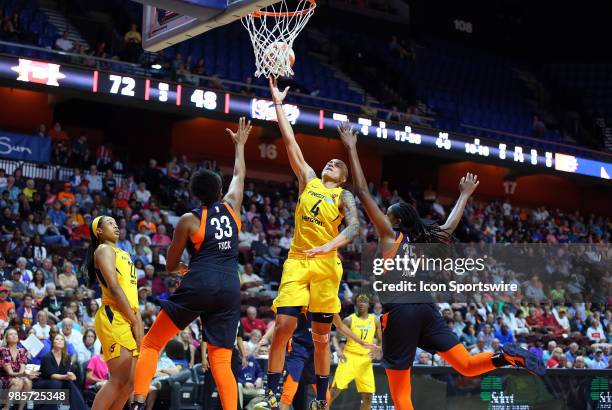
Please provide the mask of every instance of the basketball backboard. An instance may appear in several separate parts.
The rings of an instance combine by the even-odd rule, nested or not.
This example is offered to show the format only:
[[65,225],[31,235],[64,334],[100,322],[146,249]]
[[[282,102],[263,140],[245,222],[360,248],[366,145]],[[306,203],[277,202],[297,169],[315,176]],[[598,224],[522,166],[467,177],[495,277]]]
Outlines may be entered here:
[[280,0],[133,0],[143,4],[143,48],[148,51],[156,52],[193,37],[214,28],[230,23],[256,11],[278,2]]

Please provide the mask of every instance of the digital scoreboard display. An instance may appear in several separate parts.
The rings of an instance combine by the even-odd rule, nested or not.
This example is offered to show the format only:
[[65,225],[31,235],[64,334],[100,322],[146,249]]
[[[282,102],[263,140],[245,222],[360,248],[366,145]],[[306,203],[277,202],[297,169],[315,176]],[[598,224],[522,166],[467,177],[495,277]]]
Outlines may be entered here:
[[[209,112],[233,117],[244,116],[261,121],[277,121],[275,107],[271,100],[250,97],[194,86],[190,84],[178,84],[162,80],[63,65],[58,63],[11,57],[0,56],[0,79],[53,88],[62,88],[138,101],[144,104],[154,104],[171,106],[191,114],[206,116]],[[410,126],[344,113],[287,103],[282,106],[291,124],[314,133],[319,131],[334,132],[340,122],[350,122],[363,136],[380,142],[417,146],[434,154],[452,153],[469,159],[476,158],[514,165],[524,165],[577,174],[609,180],[612,173],[612,162],[605,162],[517,144],[499,143],[486,143],[478,138],[467,140],[452,136],[447,132],[415,132]]]

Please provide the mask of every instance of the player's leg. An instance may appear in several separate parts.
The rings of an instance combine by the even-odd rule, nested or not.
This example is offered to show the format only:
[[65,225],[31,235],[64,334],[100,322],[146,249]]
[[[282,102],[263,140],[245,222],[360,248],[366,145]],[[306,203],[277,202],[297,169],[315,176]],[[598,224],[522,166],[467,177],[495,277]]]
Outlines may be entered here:
[[288,374],[285,380],[284,380],[281,398],[280,403],[280,410],[290,410],[290,409],[299,386],[299,381],[294,380],[291,374]]
[[133,383],[135,372],[135,368],[137,363],[138,355],[135,355],[135,352],[132,352],[132,360],[130,372],[130,380],[133,381],[124,387],[123,397],[119,401],[114,407],[109,410],[120,410],[124,408],[125,403],[129,401],[133,395],[134,387],[134,383]]
[[238,392],[236,380],[232,367],[232,355],[240,319],[240,297],[237,291],[235,295],[228,291],[227,297],[216,300],[214,304],[219,306],[216,310],[203,313],[201,319],[204,338],[208,343],[208,359],[213,377],[218,390],[220,399],[223,409],[236,409],[238,405]]
[[345,361],[341,361],[338,365],[335,372],[332,384],[330,397],[331,396],[330,403],[329,401],[330,407],[333,402],[343,391],[347,389],[349,384],[354,380],[356,376],[356,372],[354,360],[353,361],[354,356],[349,353],[345,353]]
[[132,373],[134,357],[133,352],[119,346],[119,354],[115,357],[107,361],[110,376],[108,381],[96,394],[92,408],[93,410],[122,409],[133,390],[133,373]]
[[94,409],[108,409],[120,404],[121,408],[129,398],[133,390],[133,372],[135,357],[138,347],[134,338],[129,324],[120,313],[106,305],[97,311],[95,322],[95,330],[101,344],[102,353],[109,368],[110,379],[96,395],[93,406]]
[[363,410],[370,410],[373,396],[376,389],[372,361],[369,355],[359,355],[357,361],[355,368],[355,379],[357,390],[361,395],[362,399],[360,409]]
[[273,409],[278,408],[278,403],[276,398],[279,393],[280,381],[285,362],[285,356],[288,343],[297,325],[297,319],[303,308],[308,305],[310,294],[308,284],[309,275],[307,260],[289,258],[284,262],[282,277],[277,296],[273,303],[273,307],[276,311],[275,326],[275,333],[269,350],[268,369],[265,389],[266,395],[264,401],[255,405],[254,409]]
[[[145,336],[142,342],[134,376],[134,402],[138,409],[144,408],[144,403],[149,390],[149,387],[156,371],[160,351],[181,329],[173,320],[165,309],[162,309],[150,329]],[[191,319],[187,321],[187,324],[194,320],[198,315],[192,312]]]
[[394,306],[385,312],[381,319],[383,334],[382,346],[383,350],[382,362],[385,367],[393,402],[396,410],[412,410],[410,371],[415,356],[420,334],[422,323],[419,316],[413,313],[418,304],[403,304]]
[[499,367],[508,366],[525,367],[529,372],[542,376],[545,372],[545,368],[534,354],[514,344],[508,344],[503,347],[500,352],[492,353],[482,353],[471,356],[464,346],[460,342],[445,352],[438,352],[438,354],[456,370],[463,375],[469,377],[477,376],[493,370]]
[[373,396],[373,393],[361,393],[361,403],[360,410],[370,410]]
[[331,360],[330,345],[330,332],[334,314],[340,312],[341,306],[338,294],[342,273],[342,263],[337,257],[322,257],[312,259],[308,261],[312,276],[310,283],[311,298],[309,304],[309,309],[312,315],[312,333],[315,349],[315,367],[317,391],[315,408],[325,409],[327,404],[326,394],[328,389]]
[[464,376],[472,377],[486,373],[500,367],[512,365],[512,366],[523,367],[535,374],[542,376],[546,370],[535,354],[521,348],[514,344],[507,344],[501,351],[493,353],[482,353],[475,355],[470,355],[454,333],[449,329],[435,305],[425,304],[421,306],[422,315],[427,317],[428,326],[424,328],[421,336],[422,348],[435,351],[456,370]]
[[312,335],[314,343],[315,351],[314,357],[315,361],[315,368],[316,388],[317,390],[316,399],[324,410],[323,403],[327,404],[327,392],[329,384],[329,379],[331,363],[331,356],[329,339],[331,330],[331,322],[334,314],[312,313]]
[[387,376],[390,390],[394,405],[396,410],[414,410],[411,399],[411,391],[410,368],[403,370],[386,369]]

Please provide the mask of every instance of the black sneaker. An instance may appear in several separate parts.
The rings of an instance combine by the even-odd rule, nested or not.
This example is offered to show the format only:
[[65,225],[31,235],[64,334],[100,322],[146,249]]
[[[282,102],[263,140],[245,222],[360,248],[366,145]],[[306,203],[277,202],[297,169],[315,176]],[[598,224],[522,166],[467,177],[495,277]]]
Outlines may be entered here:
[[501,347],[501,351],[494,355],[494,363],[504,365],[504,360],[509,365],[524,368],[534,375],[540,376],[544,376],[546,372],[546,369],[544,365],[534,353],[522,348],[517,343],[508,343]]
[[310,402],[309,410],[327,410],[327,401],[323,400],[316,400],[316,399]]
[[267,390],[264,399],[260,402],[254,405],[253,410],[279,410],[279,403],[277,397],[273,394],[271,390]]
[[130,404],[130,410],[144,410],[145,408],[145,403],[142,403],[135,401]]

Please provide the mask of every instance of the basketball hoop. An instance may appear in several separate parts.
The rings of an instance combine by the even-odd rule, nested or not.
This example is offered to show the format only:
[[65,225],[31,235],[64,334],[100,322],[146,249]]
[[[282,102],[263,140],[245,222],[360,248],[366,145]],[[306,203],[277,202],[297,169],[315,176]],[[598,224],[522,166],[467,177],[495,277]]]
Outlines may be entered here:
[[294,40],[304,27],[316,8],[316,0],[299,0],[295,10],[290,11],[285,0],[281,0],[281,2],[252,13],[242,18],[242,23],[249,33],[254,50],[256,69],[254,76],[258,77],[262,75],[266,77],[285,77],[293,75],[292,65],[294,60],[292,48]]

